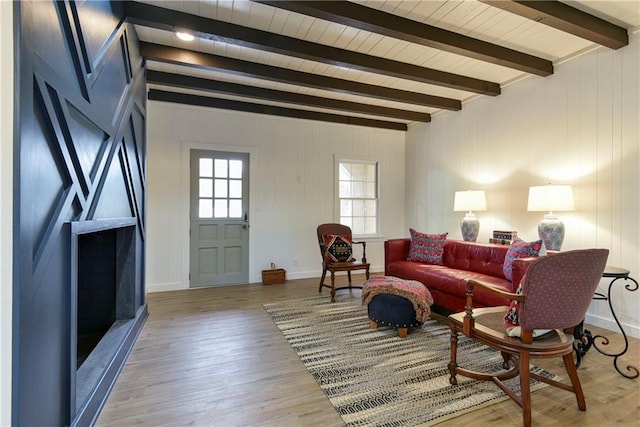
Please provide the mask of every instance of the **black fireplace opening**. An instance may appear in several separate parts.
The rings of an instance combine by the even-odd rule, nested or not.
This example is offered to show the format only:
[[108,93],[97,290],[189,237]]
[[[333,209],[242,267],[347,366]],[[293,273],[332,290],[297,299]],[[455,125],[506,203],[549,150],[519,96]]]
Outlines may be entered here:
[[114,229],[78,235],[78,272],[77,295],[77,368],[79,368],[116,320],[116,236],[118,232]]
[[126,347],[140,326],[137,307],[142,307],[146,319],[146,309],[141,302],[143,297],[138,293],[142,283],[142,248],[138,245],[139,233],[137,218],[131,217],[70,222],[71,275],[70,292],[70,376],[69,380],[70,390],[69,420],[78,420],[80,426],[88,420],[85,414],[92,414],[102,403],[101,397],[108,391],[109,384],[118,373],[117,367],[126,357]]

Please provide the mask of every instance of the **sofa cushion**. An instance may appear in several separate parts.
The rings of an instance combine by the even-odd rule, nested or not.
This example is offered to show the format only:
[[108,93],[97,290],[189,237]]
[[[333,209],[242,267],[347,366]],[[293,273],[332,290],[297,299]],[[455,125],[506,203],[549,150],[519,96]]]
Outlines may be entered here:
[[346,235],[325,235],[324,238],[325,243],[327,260],[331,262],[349,262],[353,260],[352,255],[352,242],[350,237]]
[[410,228],[411,242],[407,261],[420,262],[432,265],[442,265],[444,248],[448,233],[436,234],[427,234],[419,232]]
[[521,258],[534,256],[538,256],[542,246],[542,240],[529,242],[519,239],[514,241],[513,241],[508,250],[504,259],[503,272],[505,278],[510,281],[513,279],[512,268],[513,261],[518,258]]
[[[416,280],[421,282],[430,290],[436,305],[457,311],[463,310],[465,301],[467,280],[472,278],[492,285],[508,292],[513,292],[513,284],[505,279],[465,270],[454,269],[443,266],[432,265],[407,261],[394,261],[387,265],[386,274],[409,280]],[[473,301],[478,307],[508,305],[510,301],[491,292],[479,288],[474,291]],[[456,301],[445,302],[441,299],[446,295],[455,296]]]
[[448,239],[445,245],[444,252],[444,265],[450,268],[461,270],[466,270],[477,273],[493,276],[500,279],[505,279],[503,272],[504,261],[508,248],[506,245],[487,244]]

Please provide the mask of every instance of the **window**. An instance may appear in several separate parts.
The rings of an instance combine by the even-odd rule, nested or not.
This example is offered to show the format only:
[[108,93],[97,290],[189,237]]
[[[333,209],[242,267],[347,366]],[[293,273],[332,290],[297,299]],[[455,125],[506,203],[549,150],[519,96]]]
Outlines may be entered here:
[[337,175],[339,222],[350,227],[354,235],[376,235],[378,231],[378,163],[374,161],[336,160]]
[[204,158],[199,158],[199,169],[198,214],[199,218],[242,218],[242,160],[235,160]]

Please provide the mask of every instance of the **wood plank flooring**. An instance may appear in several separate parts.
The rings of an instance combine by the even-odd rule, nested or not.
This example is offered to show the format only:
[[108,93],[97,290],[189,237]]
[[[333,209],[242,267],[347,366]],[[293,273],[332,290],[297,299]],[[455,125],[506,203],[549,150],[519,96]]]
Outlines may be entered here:
[[[255,284],[148,294],[150,316],[97,421],[96,426],[324,426],[345,426],[341,418],[262,307],[266,303],[317,295],[318,279],[306,279],[268,286]],[[587,402],[587,412],[579,412],[573,394],[550,387],[535,392],[532,397],[534,426],[640,426],[640,379],[633,380],[625,379],[614,370],[611,360],[592,349],[586,356],[579,371]],[[521,411],[512,401],[508,400],[461,416],[439,425],[483,426],[488,425],[521,426]],[[640,366],[640,340],[631,339],[630,348],[620,365]],[[621,335],[589,326],[590,331],[608,336],[612,351],[619,351],[623,344]],[[567,377],[561,362],[537,360],[535,364]],[[359,300],[360,290],[351,292],[355,300]],[[362,279],[354,275],[355,283]]]

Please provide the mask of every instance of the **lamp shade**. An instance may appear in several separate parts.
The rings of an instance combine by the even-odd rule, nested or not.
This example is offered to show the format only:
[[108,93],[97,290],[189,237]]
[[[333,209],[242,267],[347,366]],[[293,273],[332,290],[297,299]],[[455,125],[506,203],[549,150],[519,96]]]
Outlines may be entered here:
[[529,188],[528,204],[527,211],[570,211],[574,210],[574,205],[572,187],[569,185],[553,185],[549,184],[544,186],[533,186]]
[[454,199],[454,211],[486,211],[486,200],[484,191],[473,191],[469,190],[467,191],[456,191]]

